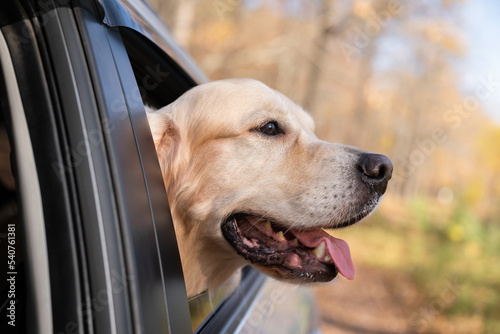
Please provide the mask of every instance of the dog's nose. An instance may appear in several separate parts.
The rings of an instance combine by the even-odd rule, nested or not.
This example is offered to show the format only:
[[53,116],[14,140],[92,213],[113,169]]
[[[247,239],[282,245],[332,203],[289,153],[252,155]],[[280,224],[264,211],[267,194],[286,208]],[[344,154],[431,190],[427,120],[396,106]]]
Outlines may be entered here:
[[392,177],[393,165],[390,159],[386,156],[379,154],[365,153],[360,156],[358,163],[358,169],[361,173],[361,177],[363,181],[373,186],[374,190],[381,195],[386,191],[387,186],[388,182]]

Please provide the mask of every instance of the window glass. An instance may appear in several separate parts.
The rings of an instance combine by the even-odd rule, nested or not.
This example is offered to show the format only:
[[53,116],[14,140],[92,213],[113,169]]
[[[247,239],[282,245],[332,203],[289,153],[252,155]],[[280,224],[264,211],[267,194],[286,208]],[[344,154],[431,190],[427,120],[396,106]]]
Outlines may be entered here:
[[203,322],[216,308],[228,295],[227,291],[219,291],[217,295],[211,297],[208,292],[203,293],[189,300],[189,308],[191,316],[191,324],[193,332],[195,332]]
[[266,334],[283,333],[313,333],[319,321],[317,311],[314,307],[315,303],[313,296],[309,288],[285,283],[268,278],[258,298],[255,300],[254,305],[239,333],[243,334],[256,333]]

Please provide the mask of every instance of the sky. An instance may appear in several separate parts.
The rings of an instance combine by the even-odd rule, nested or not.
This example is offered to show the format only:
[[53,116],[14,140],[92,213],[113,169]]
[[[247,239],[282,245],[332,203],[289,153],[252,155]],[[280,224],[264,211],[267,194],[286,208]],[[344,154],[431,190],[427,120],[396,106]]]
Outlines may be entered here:
[[[500,1],[496,0],[469,0],[464,2],[461,13],[464,25],[463,29],[468,46],[468,50],[462,60],[457,63],[458,69],[462,74],[463,83],[463,87],[469,94],[473,94],[479,85],[487,86],[491,93],[488,97],[481,100],[487,114],[493,118],[496,122],[500,123]],[[484,80],[490,83],[489,85],[484,84]]]
[[[460,81],[459,83],[466,97],[475,96],[477,91],[490,94],[481,95],[480,101],[486,114],[500,125],[500,0],[462,0],[455,2],[458,10],[454,13],[459,15],[458,21],[460,22],[461,36],[465,39],[466,47],[466,53],[454,62]],[[405,40],[399,40],[391,35],[378,41],[379,54],[374,63],[376,70],[386,70],[393,67],[394,63],[405,64],[412,56],[407,52],[413,52],[405,44]],[[245,6],[256,9],[266,1],[260,0],[245,0]],[[300,4],[300,1],[288,0],[288,5]]]
[[[478,98],[487,116],[500,125],[500,0],[464,0],[457,4],[457,10],[452,12],[460,17],[453,21],[459,22],[459,39],[465,42],[465,54],[455,58],[453,62],[464,96],[469,97],[475,96],[477,91],[481,92]],[[378,54],[374,63],[375,70],[386,71],[392,69],[396,63],[403,66],[408,66],[408,59],[412,58],[413,49],[408,45],[409,41],[402,39],[398,31],[393,35],[384,36],[378,40]]]

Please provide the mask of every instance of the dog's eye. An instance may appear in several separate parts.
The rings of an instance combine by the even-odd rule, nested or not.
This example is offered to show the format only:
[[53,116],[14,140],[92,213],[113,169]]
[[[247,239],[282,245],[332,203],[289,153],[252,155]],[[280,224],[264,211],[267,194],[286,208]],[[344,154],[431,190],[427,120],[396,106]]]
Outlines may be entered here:
[[278,122],[269,122],[267,123],[258,129],[261,133],[271,136],[273,136],[277,135],[281,133],[281,131],[277,123]]

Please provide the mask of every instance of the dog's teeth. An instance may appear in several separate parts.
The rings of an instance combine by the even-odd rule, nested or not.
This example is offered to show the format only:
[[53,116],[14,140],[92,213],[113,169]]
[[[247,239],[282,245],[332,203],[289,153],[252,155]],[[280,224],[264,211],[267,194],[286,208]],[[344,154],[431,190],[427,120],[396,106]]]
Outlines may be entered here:
[[268,220],[266,220],[262,222],[262,225],[267,229],[271,231],[272,231],[271,222]]
[[280,231],[276,233],[276,236],[281,239],[284,240],[286,240],[282,231]]
[[291,242],[297,245],[299,244],[299,243],[297,238],[293,238],[295,239],[291,240]]
[[333,263],[332,259],[327,255],[327,257],[326,255],[324,261],[328,263]]
[[324,254],[325,256],[326,245],[324,241],[322,241],[312,252],[318,259],[323,258]]

